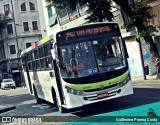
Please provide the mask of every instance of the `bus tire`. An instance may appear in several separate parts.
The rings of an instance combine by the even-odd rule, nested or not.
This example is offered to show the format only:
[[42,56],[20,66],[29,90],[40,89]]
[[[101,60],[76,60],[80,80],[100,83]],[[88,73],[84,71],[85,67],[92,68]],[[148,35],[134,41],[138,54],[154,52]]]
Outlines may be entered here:
[[42,99],[39,98],[36,90],[35,86],[33,86],[34,94],[36,101],[37,104],[41,104],[43,102]]
[[54,106],[60,111],[58,112],[64,113],[64,111],[62,107],[62,105],[61,107],[58,101],[56,93],[54,89],[52,87],[52,96],[54,104]]

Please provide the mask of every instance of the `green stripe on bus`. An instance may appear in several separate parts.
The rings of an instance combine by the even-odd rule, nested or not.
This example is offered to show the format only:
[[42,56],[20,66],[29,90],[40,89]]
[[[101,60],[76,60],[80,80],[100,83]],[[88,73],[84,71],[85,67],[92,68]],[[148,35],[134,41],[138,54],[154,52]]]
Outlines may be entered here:
[[75,90],[81,90],[81,91],[85,90],[89,90],[101,88],[110,86],[114,85],[123,81],[127,78],[128,74],[129,73],[124,73],[124,74],[115,78],[108,80],[100,82],[95,83],[83,84],[74,84],[68,85],[69,87]]

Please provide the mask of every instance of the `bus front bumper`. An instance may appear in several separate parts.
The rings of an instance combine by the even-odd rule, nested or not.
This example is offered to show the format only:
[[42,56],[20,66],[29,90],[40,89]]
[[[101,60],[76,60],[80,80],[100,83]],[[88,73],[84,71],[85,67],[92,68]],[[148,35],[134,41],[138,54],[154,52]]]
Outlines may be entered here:
[[[92,94],[87,94],[86,96],[84,95],[85,96],[80,96],[71,94],[67,94],[66,99],[66,100],[70,100],[68,101],[66,101],[66,107],[64,107],[68,110],[72,109],[71,110],[71,111],[73,110],[74,111],[76,109],[83,109],[85,105],[88,105],[94,103],[103,101],[112,99],[128,95],[133,94],[133,90],[132,83],[130,80],[127,84],[119,88],[115,89],[111,91],[105,91],[109,94],[106,96],[98,98],[96,93],[91,95]],[[104,90],[102,93],[103,95]]]

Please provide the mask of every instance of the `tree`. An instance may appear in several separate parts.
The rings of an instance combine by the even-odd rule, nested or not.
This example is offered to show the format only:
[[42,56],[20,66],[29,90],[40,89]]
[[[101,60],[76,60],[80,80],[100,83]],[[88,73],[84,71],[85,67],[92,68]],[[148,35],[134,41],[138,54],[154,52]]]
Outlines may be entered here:
[[52,2],[54,6],[57,10],[61,9],[65,7],[69,7],[70,8],[75,9],[78,2],[81,5],[87,5],[89,9],[88,8],[88,12],[90,15],[86,18],[87,22],[101,22],[105,19],[109,20],[110,22],[113,18],[113,15],[111,11],[112,7],[112,2],[111,0],[105,1],[107,0],[45,0],[48,2]]
[[133,10],[128,4],[128,0],[113,0],[114,2],[118,4],[121,8],[128,16],[133,22],[133,26],[134,24],[142,37],[143,35],[143,37],[147,44],[150,52],[151,57],[152,67],[154,70],[155,72],[155,62],[156,58],[159,58],[159,53],[157,49],[156,45],[153,40],[152,37],[153,33],[157,31],[156,30],[155,27],[151,26],[145,26],[147,21],[142,19],[144,19],[143,15],[144,17],[144,12],[148,12],[146,13],[146,17],[147,15],[149,20],[150,17],[150,19],[154,17],[154,15],[149,15],[148,9],[149,11],[150,7],[149,6],[141,4],[137,5],[137,12],[136,10],[135,12],[136,8],[133,7]]
[[[75,9],[75,8],[78,2],[80,5],[84,5],[88,6],[88,12],[90,15],[86,18],[87,22],[97,22],[97,21],[101,22],[105,20],[106,19],[110,21],[113,19],[113,15],[111,11],[112,5],[112,1],[113,1],[120,6],[122,10],[126,13],[132,22],[133,25],[136,26],[137,29],[142,36],[143,33],[143,36],[149,48],[151,56],[152,66],[154,66],[156,58],[159,58],[159,54],[156,46],[152,38],[153,32],[157,30],[154,29],[154,27],[150,26],[149,27],[145,26],[146,22],[146,21],[143,20],[142,16],[138,15],[137,11],[133,11],[135,10],[128,4],[128,0],[45,0],[48,2],[52,2],[54,6],[56,9],[60,9],[65,7],[69,7],[73,9]],[[147,8],[141,8],[142,10]],[[146,30],[149,29],[151,30]]]

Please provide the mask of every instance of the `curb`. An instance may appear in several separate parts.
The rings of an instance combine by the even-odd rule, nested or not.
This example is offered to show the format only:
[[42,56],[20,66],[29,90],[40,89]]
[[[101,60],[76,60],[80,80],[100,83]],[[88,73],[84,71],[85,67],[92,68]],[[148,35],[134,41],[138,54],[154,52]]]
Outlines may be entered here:
[[16,106],[12,106],[2,109],[0,109],[0,113],[3,113],[11,110],[16,109]]
[[153,84],[151,83],[156,84],[160,84],[160,81],[158,80],[132,80],[132,84],[137,84],[141,83],[148,84]]

